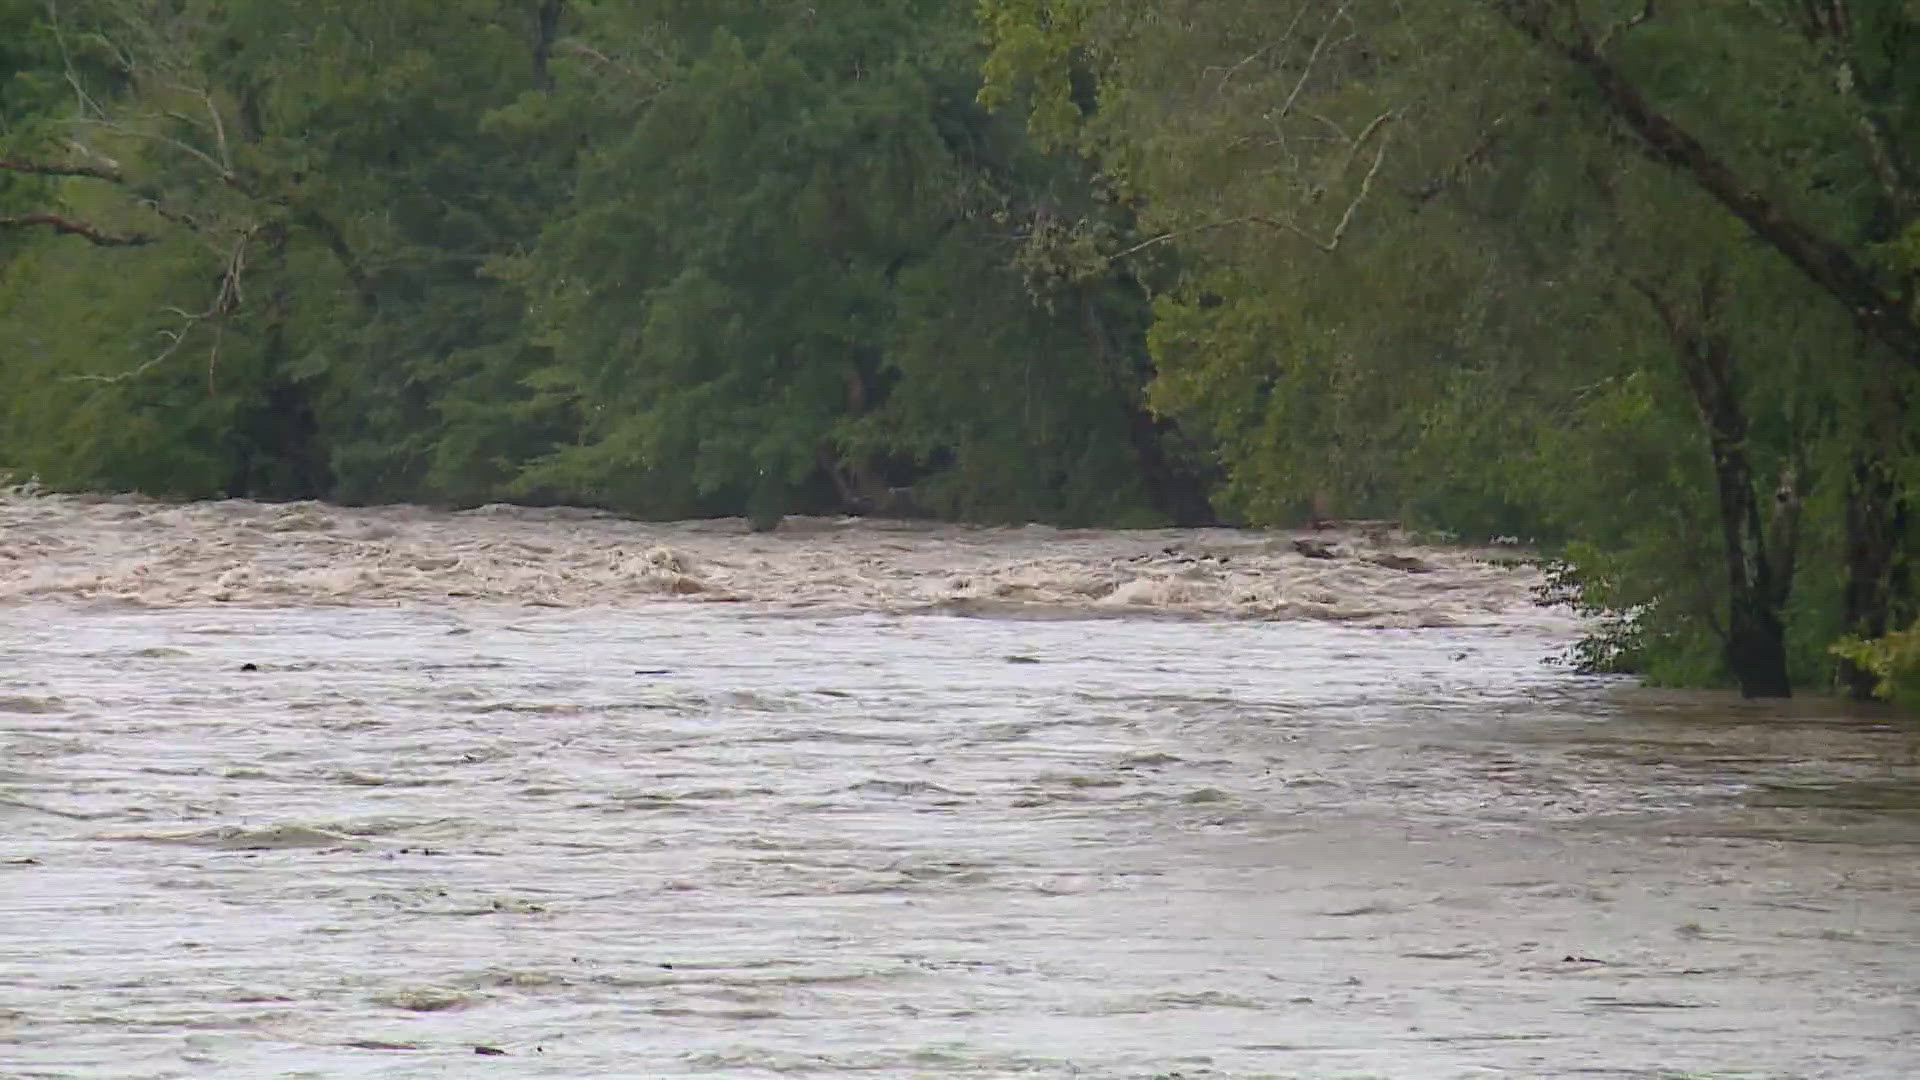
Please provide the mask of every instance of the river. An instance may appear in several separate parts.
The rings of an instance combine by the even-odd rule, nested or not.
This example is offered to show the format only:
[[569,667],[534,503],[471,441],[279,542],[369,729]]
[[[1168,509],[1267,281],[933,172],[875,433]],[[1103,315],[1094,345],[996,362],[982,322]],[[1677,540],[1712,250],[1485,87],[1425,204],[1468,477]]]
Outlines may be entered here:
[[1654,692],[1547,664],[1576,624],[1528,603],[1533,571],[1501,556],[1355,535],[1321,551],[1291,534],[1071,533],[810,521],[761,537],[724,522],[653,526],[554,511],[439,512],[74,499],[16,493],[0,499],[0,1075],[12,1077],[1673,1077],[1910,1078],[1920,1067],[1920,741],[1912,727],[1823,700],[1757,706],[1720,694]]

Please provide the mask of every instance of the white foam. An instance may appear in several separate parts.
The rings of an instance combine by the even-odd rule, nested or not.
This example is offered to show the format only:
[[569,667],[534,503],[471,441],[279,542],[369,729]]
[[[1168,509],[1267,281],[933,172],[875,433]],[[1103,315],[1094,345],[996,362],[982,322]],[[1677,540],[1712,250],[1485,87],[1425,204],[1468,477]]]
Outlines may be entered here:
[[[491,505],[459,513],[410,506],[350,508],[311,503],[272,505],[236,500],[182,504],[13,491],[0,493],[0,603],[53,598],[121,600],[155,606],[208,604],[372,604],[456,598],[571,607],[716,600],[861,610],[908,610],[927,607],[1324,620],[1390,627],[1571,623],[1570,614],[1536,608],[1530,591],[1541,579],[1511,551],[1417,544],[1393,533],[1298,533],[1220,530],[1113,531],[1006,528],[859,519],[793,518],[774,533],[753,533],[738,519],[660,523],[627,521],[604,512]],[[1337,556],[1308,559],[1292,543],[1311,535]]]

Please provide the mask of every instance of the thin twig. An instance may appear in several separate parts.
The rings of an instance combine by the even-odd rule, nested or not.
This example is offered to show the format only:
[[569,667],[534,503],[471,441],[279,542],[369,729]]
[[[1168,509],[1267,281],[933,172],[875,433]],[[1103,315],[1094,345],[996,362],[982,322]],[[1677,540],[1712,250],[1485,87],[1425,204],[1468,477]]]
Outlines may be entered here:
[[226,317],[240,308],[244,301],[242,281],[249,244],[260,228],[256,223],[240,233],[228,255],[217,294],[206,310],[197,313],[170,306],[160,310],[179,319],[181,325],[176,329],[162,329],[156,333],[168,343],[162,350],[132,369],[110,375],[84,374],[69,376],[68,381],[93,383],[107,385],[122,383],[140,377],[176,354],[196,327],[211,320],[214,326],[214,337],[209,347],[208,362],[209,393],[213,392],[213,377],[224,336]]
[[1161,233],[1123,249],[1110,256],[1110,261],[1116,261],[1159,244],[1199,233],[1236,225],[1254,223],[1264,223],[1263,219],[1256,215],[1243,216],[1209,222]]
[[1308,0],[1298,6],[1287,26],[1273,40],[1242,59],[1224,68],[1215,86],[1215,94],[1224,93],[1227,84],[1241,69],[1254,62],[1291,38],[1306,13],[1314,5]]
[[1349,0],[1344,0],[1329,19],[1326,28],[1316,41],[1305,61],[1300,75],[1288,96],[1277,113],[1277,118],[1284,118],[1290,114],[1312,73],[1318,58],[1332,36],[1336,24],[1345,17],[1350,5]]
[[[1251,224],[1293,233],[1327,253],[1336,250],[1356,218],[1358,210],[1368,197],[1378,173],[1381,169],[1390,139],[1382,136],[1378,141],[1375,157],[1361,180],[1358,190],[1343,212],[1330,235],[1322,238],[1290,218],[1259,214],[1251,214],[1215,220],[1161,233],[1124,248],[1109,257],[1113,262],[1159,244],[1200,233],[1233,226]],[[1355,151],[1399,115],[1390,111],[1380,115],[1367,125],[1356,144]],[[1349,166],[1354,155],[1349,153]]]
[[[1381,137],[1374,161],[1363,178],[1359,190],[1344,212],[1329,241],[1321,247],[1330,253],[1338,246],[1352,222],[1360,206],[1368,196],[1373,182],[1383,163],[1389,140]],[[1376,128],[1388,118],[1388,114],[1383,114],[1368,130]]]
[[130,137],[143,138],[167,144],[189,155],[203,163],[223,181],[233,185],[237,180],[236,174],[206,153],[176,138],[131,127],[116,121],[90,118],[74,118],[72,123],[99,127],[114,133]]
[[60,22],[58,3],[54,0],[48,0],[46,5],[49,25],[62,60],[64,79],[76,95],[76,103],[83,114],[89,111],[104,114],[104,110],[88,94],[73,63]]

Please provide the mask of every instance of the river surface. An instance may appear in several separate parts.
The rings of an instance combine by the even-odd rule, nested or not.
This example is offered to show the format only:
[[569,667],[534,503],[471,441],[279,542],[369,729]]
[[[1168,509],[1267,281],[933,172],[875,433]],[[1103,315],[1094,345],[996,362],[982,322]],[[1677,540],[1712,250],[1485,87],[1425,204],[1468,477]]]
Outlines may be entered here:
[[[1754,706],[1723,695],[1656,693],[1546,665],[1574,624],[1524,605],[1529,572],[1399,543],[1397,563],[1356,537],[1333,558],[1301,555],[1284,536],[815,529],[751,538],[718,526],[633,526],[531,517],[498,520],[308,507],[176,508],[16,497],[0,507],[0,1076],[13,1077],[1673,1077],[1911,1078],[1920,1067],[1920,733],[1822,700]],[[484,595],[504,541],[700,581],[601,597],[562,570],[533,605]],[[333,578],[302,543],[384,528],[336,551]],[[443,565],[429,527],[471,547]],[[297,512],[332,526],[252,529]]]

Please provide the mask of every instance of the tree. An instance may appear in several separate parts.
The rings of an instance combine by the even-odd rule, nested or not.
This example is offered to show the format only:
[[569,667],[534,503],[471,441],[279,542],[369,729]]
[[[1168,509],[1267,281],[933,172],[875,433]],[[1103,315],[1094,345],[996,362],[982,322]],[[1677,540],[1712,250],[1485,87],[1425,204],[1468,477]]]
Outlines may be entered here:
[[34,346],[6,370],[14,411],[7,430],[19,458],[57,482],[131,485],[177,493],[359,498],[470,497],[499,487],[509,470],[496,444],[516,431],[525,457],[563,427],[544,411],[507,401],[529,361],[516,289],[483,273],[488,259],[541,227],[539,185],[555,181],[556,142],[491,125],[493,115],[536,95],[543,39],[525,32],[526,0],[368,5],[312,0],[150,6],[121,0],[52,0],[40,9],[32,85],[60,87],[63,104],[7,134],[5,171],[44,178],[34,219],[87,224],[59,229],[99,250],[43,246],[9,270],[9,319]]
[[[1486,523],[1487,509],[1584,542],[1578,579],[1659,632],[1669,658],[1694,651],[1674,642],[1717,635],[1720,668],[1750,694],[1779,694],[1837,632],[1821,590],[1798,592],[1812,539],[1827,565],[1846,566],[1845,621],[1873,632],[1898,608],[1905,512],[1895,475],[1905,459],[1912,273],[1882,254],[1911,224],[1904,203],[1912,15],[1883,4],[1864,17],[1841,4],[1702,3],[1671,12],[1642,3],[1476,0],[1418,6],[1327,0],[1288,5],[1082,0],[992,0],[983,7],[996,44],[988,89],[1008,101],[1020,96],[1040,132],[1090,148],[1148,204],[1148,228],[1206,268],[1160,300],[1155,401],[1220,433],[1241,503],[1270,520],[1339,490],[1370,511],[1417,502],[1439,523]],[[1421,460],[1438,447],[1526,463],[1445,478]],[[1715,537],[1720,585],[1704,587],[1689,549],[1699,535]],[[1569,497],[1615,475],[1611,504]],[[1840,346],[1834,374],[1808,366]],[[1454,482],[1460,495],[1433,499],[1434,480]]]
[[595,119],[597,152],[582,165],[576,196],[525,268],[556,359],[544,379],[591,410],[584,439],[534,466],[527,478],[654,514],[706,513],[746,505],[763,525],[794,509],[912,510],[971,517],[1089,521],[1151,518],[1150,502],[1177,484],[1153,484],[1163,431],[1138,432],[1140,351],[1121,327],[1142,302],[1105,282],[1069,282],[1033,303],[1012,263],[1070,169],[1022,150],[1017,131],[977,107],[977,37],[964,5],[926,0],[775,11],[749,3],[607,7],[594,15],[581,56],[592,69],[575,107]]
[[[1909,501],[1895,475],[1911,452],[1910,385],[1920,360],[1920,263],[1899,249],[1920,233],[1920,175],[1914,171],[1920,132],[1920,15],[1902,5],[1826,0],[1811,3],[1705,4],[1666,15],[1664,30],[1683,45],[1731,39],[1741,46],[1727,74],[1732,85],[1752,95],[1769,72],[1790,72],[1801,95],[1796,107],[1734,119],[1710,115],[1697,130],[1682,110],[1699,110],[1702,104],[1616,53],[1656,27],[1652,3],[1610,21],[1578,4],[1502,0],[1499,13],[1544,52],[1562,59],[1601,98],[1607,119],[1632,133],[1640,150],[1704,192],[1844,311],[1872,344],[1861,349],[1879,384],[1861,407],[1865,422],[1849,463],[1845,509],[1845,617],[1850,631],[1874,638],[1911,613],[1911,584],[1903,549],[1909,545]],[[1810,118],[1825,159],[1813,170],[1796,169]],[[1854,666],[1845,673],[1853,691],[1862,697],[1873,688],[1873,674]]]

